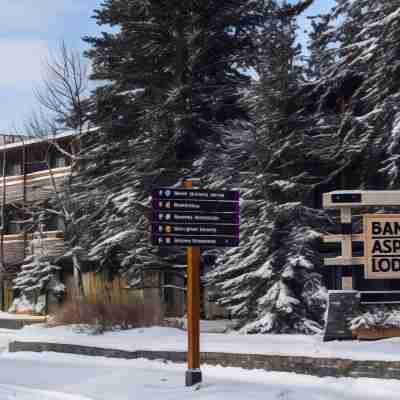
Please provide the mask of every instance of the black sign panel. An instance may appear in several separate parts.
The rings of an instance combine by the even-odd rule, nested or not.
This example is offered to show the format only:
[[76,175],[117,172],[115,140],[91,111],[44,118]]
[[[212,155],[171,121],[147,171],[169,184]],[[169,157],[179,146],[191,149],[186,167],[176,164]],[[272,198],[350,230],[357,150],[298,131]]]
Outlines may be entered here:
[[219,235],[232,236],[239,237],[239,225],[221,225],[189,224],[160,224],[154,223],[152,226],[152,231],[154,235],[192,235],[190,236],[203,235],[209,236],[212,235]]
[[239,225],[239,213],[220,213],[216,214],[208,213],[192,213],[188,212],[186,213],[159,211],[157,212],[153,212],[153,221],[156,222],[179,223],[185,223],[224,224],[228,224]]
[[332,203],[361,203],[362,201],[362,197],[361,193],[341,193],[339,194],[332,194],[331,201],[332,199]]
[[206,212],[210,212],[214,213],[223,212],[239,213],[239,202],[214,201],[180,200],[153,200],[153,210],[174,211],[183,211]]
[[168,188],[161,188],[153,191],[153,199],[186,200],[196,199],[199,200],[211,200],[234,201],[239,201],[239,191],[218,191],[208,190],[190,189]]
[[152,238],[153,244],[159,246],[219,246],[233,247],[239,245],[239,191],[220,191],[192,189],[168,188],[161,188],[153,191],[152,207],[153,205]]
[[219,236],[161,236],[153,235],[152,237],[153,245],[162,246],[209,246],[214,247],[218,246],[225,247],[235,247],[239,245],[239,237]]

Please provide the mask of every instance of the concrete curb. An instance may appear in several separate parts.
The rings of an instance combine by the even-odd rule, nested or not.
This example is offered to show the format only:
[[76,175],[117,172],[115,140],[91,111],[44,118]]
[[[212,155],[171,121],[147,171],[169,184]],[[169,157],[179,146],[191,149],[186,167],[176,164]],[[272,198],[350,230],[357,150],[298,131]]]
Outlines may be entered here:
[[[336,377],[350,377],[357,378],[362,377],[382,379],[400,379],[400,361],[361,361],[348,359],[269,355],[203,352],[200,359],[203,364],[216,365],[227,367],[238,367],[246,369],[260,369],[268,371],[293,372],[323,377],[329,376]],[[128,359],[146,358],[152,360],[162,360],[180,363],[186,362],[186,352],[141,350],[135,351],[120,350],[69,344],[34,342],[24,342],[14,341],[9,344],[9,352],[29,351],[34,352],[54,352]]]

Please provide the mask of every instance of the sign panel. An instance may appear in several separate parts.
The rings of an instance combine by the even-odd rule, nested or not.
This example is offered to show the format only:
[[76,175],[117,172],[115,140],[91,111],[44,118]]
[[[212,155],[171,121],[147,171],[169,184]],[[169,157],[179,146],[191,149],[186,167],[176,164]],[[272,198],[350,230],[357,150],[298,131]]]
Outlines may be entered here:
[[238,246],[239,242],[239,191],[219,191],[192,189],[162,188],[153,191],[152,240],[154,245],[163,246],[223,246],[229,247]]
[[208,213],[204,213],[170,212],[161,211],[157,212],[153,212],[153,221],[158,222],[183,223],[193,223],[228,224],[232,224],[236,225],[239,224],[239,213],[220,213],[216,214]]
[[153,191],[153,199],[169,199],[180,200],[185,199],[212,200],[239,201],[239,191],[225,191],[209,190],[189,189],[167,188],[161,188]]
[[226,201],[200,200],[166,200],[155,199],[153,202],[153,210],[176,211],[185,211],[208,212],[216,213],[220,212],[224,212],[239,213],[239,203],[237,202]]
[[153,245],[164,246],[200,246],[223,247],[235,247],[239,245],[239,237],[217,236],[166,236],[152,235]]
[[203,235],[207,236],[214,235],[239,236],[239,225],[232,225],[222,224],[218,225],[194,224],[170,224],[152,223],[152,231],[154,235]]
[[372,214],[368,215],[364,215],[365,257],[366,261],[365,269],[366,279],[400,279],[400,214]]

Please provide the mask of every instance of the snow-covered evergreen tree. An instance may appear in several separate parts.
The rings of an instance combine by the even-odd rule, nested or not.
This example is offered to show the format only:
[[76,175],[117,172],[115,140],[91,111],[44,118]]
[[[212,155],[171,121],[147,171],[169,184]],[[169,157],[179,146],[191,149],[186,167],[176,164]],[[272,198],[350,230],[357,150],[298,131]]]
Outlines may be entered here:
[[303,102],[308,94],[304,68],[299,61],[301,53],[296,41],[296,13],[287,14],[281,11],[286,8],[277,3],[271,9],[268,30],[262,41],[262,58],[257,70],[260,78],[248,96],[255,128],[255,154],[254,161],[250,168],[253,172],[242,182],[241,243],[240,248],[230,250],[218,259],[218,267],[209,277],[217,301],[229,309],[233,318],[239,318],[239,325],[244,332],[312,332],[321,329],[325,307],[326,292],[323,286],[321,270],[322,260],[319,254],[321,233],[333,224],[324,213],[311,208],[314,186],[324,171],[318,171],[318,164],[324,165],[319,158],[312,159],[308,153],[311,148],[315,133],[310,127],[310,120],[315,117],[306,113]]
[[38,313],[46,312],[46,301],[41,301],[41,296],[45,298],[50,294],[56,297],[61,298],[65,290],[65,286],[61,283],[59,273],[61,268],[53,263],[53,259],[49,255],[44,242],[45,237],[43,233],[43,224],[39,222],[38,230],[33,234],[33,238],[30,244],[30,255],[25,259],[23,264],[14,281],[14,289],[18,291],[18,298],[13,302],[12,311],[18,311],[21,303],[25,309],[29,303],[31,306],[30,312]]
[[325,45],[325,55],[335,60],[324,71],[323,75],[315,86],[314,94],[320,94],[319,110],[322,110],[326,121],[330,108],[331,114],[329,118],[331,135],[326,153],[331,159],[331,163],[336,165],[330,174],[325,179],[325,185],[343,189],[352,188],[383,189],[396,182],[397,171],[396,162],[396,129],[398,117],[397,107],[399,78],[396,72],[398,68],[398,26],[400,2],[396,1],[373,2],[366,0],[349,1],[345,0],[337,0],[337,4],[329,17],[332,22],[332,26],[325,38],[330,37],[330,43]]
[[254,65],[256,50],[253,38],[264,19],[264,2],[249,0],[213,0],[189,2],[171,1],[107,0],[95,14],[98,25],[110,25],[119,28],[113,33],[103,33],[101,37],[85,38],[92,48],[87,52],[93,64],[93,79],[108,82],[97,90],[94,97],[96,110],[92,117],[99,130],[82,138],[82,152],[87,160],[74,184],[74,194],[78,220],[81,225],[81,242],[90,260],[107,270],[127,269],[134,283],[140,281],[140,271],[147,267],[162,267],[182,264],[181,251],[161,250],[151,246],[149,196],[155,187],[177,184],[184,177],[200,173],[213,175],[220,166],[215,162],[222,158],[226,142],[237,124],[246,119],[244,108],[239,102],[239,90],[251,80],[245,71]]

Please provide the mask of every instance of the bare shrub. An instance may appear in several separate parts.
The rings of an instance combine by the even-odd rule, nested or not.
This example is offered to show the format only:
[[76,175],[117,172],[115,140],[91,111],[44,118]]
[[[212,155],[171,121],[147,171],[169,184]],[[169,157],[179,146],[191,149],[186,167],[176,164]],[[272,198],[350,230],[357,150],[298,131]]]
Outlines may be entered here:
[[153,305],[138,303],[120,303],[110,302],[106,300],[98,300],[96,301],[74,301],[64,304],[56,314],[52,316],[51,323],[52,326],[63,325],[73,325],[78,330],[98,334],[104,333],[105,331],[120,330],[158,325],[161,325],[163,320],[163,311]]

